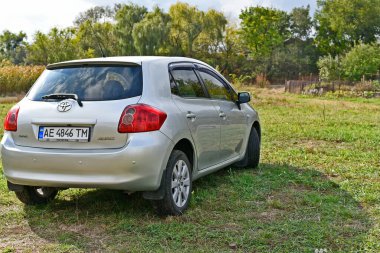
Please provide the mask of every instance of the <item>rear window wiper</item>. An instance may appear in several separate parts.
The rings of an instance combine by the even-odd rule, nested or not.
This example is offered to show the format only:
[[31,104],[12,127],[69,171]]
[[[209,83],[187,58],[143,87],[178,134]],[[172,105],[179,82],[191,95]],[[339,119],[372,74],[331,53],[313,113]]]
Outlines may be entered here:
[[58,93],[57,93],[53,93],[55,94],[50,94],[42,96],[42,99],[57,99],[55,100],[71,99],[76,100],[79,106],[82,107],[83,107],[83,103],[82,102],[79,98],[77,94]]

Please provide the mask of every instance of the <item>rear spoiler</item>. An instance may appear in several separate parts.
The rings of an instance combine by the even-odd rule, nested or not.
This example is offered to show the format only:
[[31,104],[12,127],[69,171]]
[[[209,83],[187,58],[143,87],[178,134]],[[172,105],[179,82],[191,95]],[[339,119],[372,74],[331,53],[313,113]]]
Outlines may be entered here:
[[78,67],[97,66],[141,66],[142,63],[119,61],[66,61],[68,62],[63,62],[51,64],[47,65],[46,69],[50,70],[63,68]]

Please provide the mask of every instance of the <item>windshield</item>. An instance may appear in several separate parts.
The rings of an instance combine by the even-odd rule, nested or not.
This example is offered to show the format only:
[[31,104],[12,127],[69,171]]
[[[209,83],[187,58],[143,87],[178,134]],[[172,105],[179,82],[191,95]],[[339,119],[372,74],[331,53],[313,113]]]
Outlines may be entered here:
[[76,94],[81,101],[99,101],[124,99],[142,95],[142,73],[141,66],[89,66],[80,66],[60,68],[60,69],[45,70],[33,86],[28,94],[28,98],[35,101],[41,101],[43,96],[57,93],[70,94]]

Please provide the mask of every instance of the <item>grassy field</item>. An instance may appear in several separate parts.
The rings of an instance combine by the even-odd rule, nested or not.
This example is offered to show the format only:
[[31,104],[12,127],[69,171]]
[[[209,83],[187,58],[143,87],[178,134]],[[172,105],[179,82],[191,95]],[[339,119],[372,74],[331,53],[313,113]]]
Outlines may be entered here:
[[[316,248],[324,252],[380,252],[380,100],[370,99],[332,99],[299,96],[264,90],[250,90],[254,95],[252,103],[260,113],[262,124],[262,160],[258,169],[238,169],[228,168],[194,182],[194,193],[190,208],[186,214],[180,217],[158,218],[149,203],[141,198],[141,194],[125,195],[117,191],[73,189],[61,192],[56,200],[47,206],[25,207],[6,188],[6,182],[2,177],[0,184],[0,252],[143,252],[231,252],[315,252]],[[10,106],[0,105],[2,118]]]

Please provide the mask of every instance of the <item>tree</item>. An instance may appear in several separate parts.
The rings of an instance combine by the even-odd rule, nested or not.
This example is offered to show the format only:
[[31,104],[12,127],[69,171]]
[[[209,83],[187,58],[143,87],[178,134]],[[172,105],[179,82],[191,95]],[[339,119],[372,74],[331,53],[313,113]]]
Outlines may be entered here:
[[34,36],[34,42],[28,46],[28,53],[27,57],[26,62],[30,64],[40,64],[47,65],[49,62],[49,56],[50,46],[49,39],[47,35],[39,31],[37,31]]
[[242,11],[240,15],[241,23],[242,36],[249,49],[249,54],[255,62],[256,66],[256,72],[264,73],[266,75],[271,72],[275,49],[283,46],[285,41],[290,36],[289,31],[289,17],[286,12],[270,8],[262,7],[256,6],[258,7],[250,7]]
[[146,14],[142,20],[138,23],[133,26],[132,37],[133,37],[134,45],[139,55],[154,55],[165,54],[166,52],[165,46],[167,43],[170,26],[169,27],[170,16],[157,7],[155,7],[153,11]]
[[229,74],[233,74],[235,76],[241,76],[248,73],[252,72],[251,65],[246,63],[248,63],[246,55],[247,47],[246,49],[245,44],[242,40],[241,31],[237,27],[233,26],[227,26],[224,37],[221,43],[220,49],[221,55],[219,63],[221,68],[220,71],[228,76]]
[[227,20],[223,13],[222,13],[212,9],[204,14],[203,23],[203,27],[201,32],[194,42],[193,49],[195,52],[196,57],[201,59],[213,65],[218,65],[220,62],[220,54],[222,43],[225,35]]
[[356,81],[360,80],[363,76],[367,78],[371,78],[375,75],[380,71],[380,44],[358,44],[351,49],[342,59],[342,63],[344,74],[349,80]]
[[304,41],[296,38],[295,39],[291,38],[285,42],[284,46],[276,48],[273,53],[271,67],[270,78],[277,80],[290,79],[297,79],[301,76],[308,76],[312,73],[318,73],[317,63],[316,65],[319,55],[317,49],[310,38]]
[[26,55],[26,39],[27,37],[25,33],[21,31],[17,34],[6,30],[0,36],[0,59],[5,59],[10,61],[14,64],[19,64],[23,63]]
[[334,57],[330,55],[319,58],[318,63],[317,62],[319,69],[319,75],[322,80],[329,81],[339,80],[342,74],[342,69],[340,60],[338,56]]
[[115,16],[116,22],[116,35],[118,39],[118,45],[120,48],[120,53],[123,55],[133,55],[137,53],[133,39],[132,35],[134,26],[142,20],[147,13],[147,7],[137,5],[132,3],[127,5],[119,5]]
[[262,56],[270,56],[274,48],[282,45],[289,36],[289,17],[286,12],[270,8],[262,7],[256,6],[258,7],[250,7],[242,11],[240,15],[243,36],[251,52],[251,54],[254,58]]
[[39,64],[48,65],[46,64],[74,59],[78,58],[78,47],[74,40],[75,32],[75,28],[68,28],[64,29],[52,28],[47,35],[37,31],[34,37],[34,42],[28,46],[28,52],[26,62],[30,64]]
[[77,30],[75,42],[81,50],[81,56],[87,57],[91,57],[114,56],[120,54],[120,48],[116,45],[118,45],[118,39],[115,34],[114,25],[108,21],[104,22],[99,22],[93,23],[90,19],[81,24]]
[[316,36],[315,40],[318,47],[324,54],[332,54],[333,56],[341,53],[358,43],[370,43],[376,41],[376,37],[380,35],[380,0],[318,0],[318,9],[315,14],[316,24]]
[[310,7],[309,5],[306,7],[299,7],[293,8],[289,15],[290,29],[290,31],[292,38],[297,38],[301,40],[306,40],[309,38],[313,25],[312,19],[311,18],[309,14],[310,12]]
[[95,23],[100,22],[103,18],[103,23],[109,21],[109,20],[114,18],[115,12],[108,6],[97,6],[89,9],[84,12],[82,12],[78,15],[74,21],[74,24],[79,27],[79,26],[87,21],[91,21],[91,23]]
[[289,15],[289,20],[290,38],[285,41],[283,47],[276,48],[275,53],[275,60],[273,61],[274,67],[273,65],[274,72],[272,75],[278,78],[299,78],[300,75],[308,75],[311,73],[316,73],[318,70],[316,64],[319,55],[318,51],[313,42],[313,38],[311,36],[313,26],[313,22],[309,14],[310,12],[310,6],[305,7],[297,7],[292,10]]
[[176,4],[171,5],[169,10],[169,14],[171,18],[171,22],[170,39],[172,47],[173,54],[178,55],[186,55],[190,57],[193,56],[193,48],[194,42],[201,33],[203,29],[204,25],[204,19],[205,13],[197,9],[197,8],[186,3],[177,2]]
[[120,54],[119,46],[117,48],[117,39],[115,32],[113,21],[115,17],[115,11],[116,7],[112,9],[110,6],[96,6],[81,13],[77,16],[74,22],[76,26],[76,31],[75,42],[81,49],[78,57],[94,57],[111,56]]

